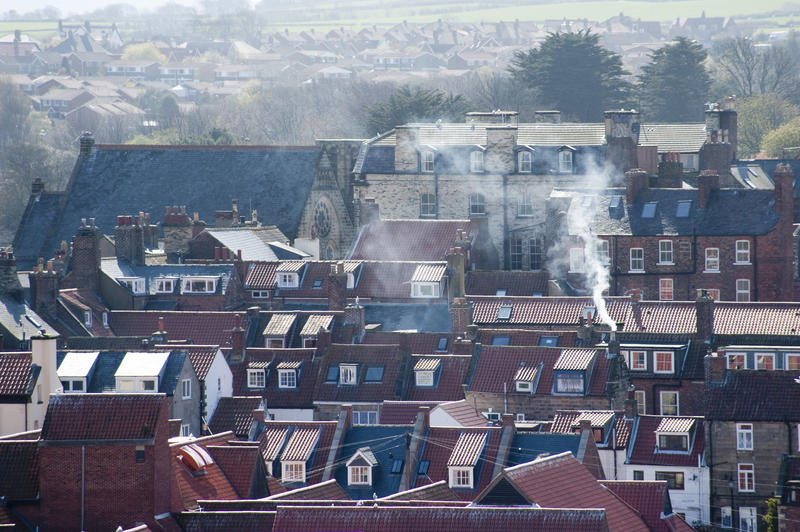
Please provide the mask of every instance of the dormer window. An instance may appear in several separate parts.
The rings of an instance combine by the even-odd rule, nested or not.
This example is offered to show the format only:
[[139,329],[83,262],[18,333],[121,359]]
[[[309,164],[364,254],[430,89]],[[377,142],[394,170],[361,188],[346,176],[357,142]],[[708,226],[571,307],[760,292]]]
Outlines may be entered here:
[[92,313],[90,310],[86,310],[85,312],[84,310],[84,325],[87,327],[92,327]]
[[297,385],[297,375],[296,370],[292,369],[278,369],[279,381],[279,388],[286,389],[295,389]]
[[473,489],[473,468],[463,467],[452,467],[448,469],[450,477],[449,482],[451,488]]
[[248,384],[248,388],[257,389],[265,389],[265,369],[248,369],[247,372]]
[[290,462],[282,461],[282,482],[286,483],[295,482],[305,482],[305,462],[296,462],[294,461]]
[[378,461],[369,447],[364,447],[357,450],[355,454],[347,461],[346,465],[348,472],[348,485],[365,486],[372,485],[372,468],[378,465]]
[[435,165],[434,152],[430,150],[422,151],[422,171],[427,173],[431,173],[435,171]]
[[411,280],[411,298],[438,298],[441,294],[446,274],[446,266],[443,264],[419,264],[412,275]]
[[564,147],[560,149],[558,159],[558,169],[559,173],[573,173],[573,148],[568,147]]
[[216,289],[217,277],[190,277],[188,278],[184,278],[182,284],[182,293],[204,294],[215,293]]
[[299,285],[299,275],[296,273],[288,273],[284,272],[277,275],[277,284],[279,288],[297,288]]
[[654,373],[674,373],[674,353],[671,351],[655,351],[654,354],[655,362],[654,366],[655,368]]
[[433,387],[435,384],[436,376],[441,364],[441,360],[438,358],[421,358],[414,364],[415,383],[417,387]]
[[688,434],[660,434],[658,441],[659,450],[682,451],[688,450]]
[[85,392],[85,387],[83,379],[77,379],[73,380],[61,380],[62,388],[64,393],[77,392]]
[[534,387],[537,380],[539,370],[539,366],[530,366],[522,364],[518,369],[514,377],[515,389],[518,392],[534,394]]
[[116,279],[120,285],[124,286],[131,290],[134,295],[141,295],[145,294],[145,279],[138,277],[124,277]]
[[162,279],[155,279],[154,281],[156,294],[172,294],[174,291],[175,279],[166,279],[160,278]]
[[479,173],[484,171],[484,155],[483,151],[474,150],[470,152],[470,172],[475,173]]
[[580,394],[584,393],[584,373],[564,372],[556,374],[556,380],[555,391],[559,393]]
[[532,152],[527,150],[522,150],[518,152],[517,160],[518,166],[518,173],[532,173]]
[[689,452],[690,435],[694,429],[695,421],[693,418],[662,418],[656,430],[658,452],[668,451],[671,452]]
[[339,364],[339,385],[357,385],[357,365],[343,364]]

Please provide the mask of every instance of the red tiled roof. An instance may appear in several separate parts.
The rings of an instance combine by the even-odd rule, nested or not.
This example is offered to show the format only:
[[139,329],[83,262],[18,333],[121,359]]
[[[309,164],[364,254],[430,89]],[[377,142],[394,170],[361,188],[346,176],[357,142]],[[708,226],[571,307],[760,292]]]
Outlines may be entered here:
[[662,518],[665,509],[668,492],[666,481],[621,481],[599,480],[600,484],[611,490],[615,495],[640,513],[643,519],[653,532],[661,531],[667,532],[671,530]]
[[[119,336],[144,336],[149,337],[153,332],[158,330],[158,318],[163,316],[165,330],[170,341],[190,341],[198,345],[218,345],[222,347],[230,347],[231,332],[237,325],[237,313],[231,312],[189,311],[111,311],[109,315],[109,323],[115,334]],[[243,327],[247,327],[247,317],[242,315]]]
[[517,371],[514,377],[513,381],[534,382],[539,371],[539,366],[521,366]]
[[[289,428],[292,432],[301,431],[306,435],[310,432],[318,431],[319,436],[315,445],[310,447],[311,461],[306,468],[307,484],[320,483],[328,456],[328,452],[331,447],[335,430],[337,425],[336,421],[291,422],[267,421],[264,432],[259,436],[260,445],[264,444],[263,436],[274,428]],[[308,442],[298,441],[297,449],[298,453],[309,450]],[[274,493],[271,484],[269,492]],[[287,460],[285,456],[281,456],[281,460]]]
[[777,371],[727,370],[724,384],[707,387],[705,397],[705,419],[739,421],[800,421],[800,411],[797,407],[800,402],[800,384],[794,381],[798,376],[796,371]]
[[177,481],[177,489],[180,496],[180,503],[183,509],[192,509],[198,507],[197,501],[203,499],[233,499],[238,498],[236,491],[226,477],[222,470],[215,462],[204,466],[205,474],[193,475],[181,462],[176,452],[173,457],[172,468]]
[[248,498],[254,481],[254,476],[257,470],[255,466],[260,457],[258,444],[251,445],[208,445],[206,448],[232,485],[240,498]]
[[299,428],[293,431],[281,454],[280,458],[282,462],[293,461],[307,461],[315,448],[320,435],[320,428]]
[[307,500],[349,500],[351,499],[334,478],[327,481],[318,483],[292,490],[287,491],[267,497],[263,500],[277,501],[284,500],[290,501]]
[[35,376],[33,375],[31,352],[15,352],[13,353],[0,353],[0,396],[11,396],[21,398],[32,394]]
[[[235,394],[243,396],[247,395],[252,396],[257,395],[265,400],[268,408],[313,408],[313,397],[317,374],[317,363],[312,361],[315,355],[315,349],[286,349],[248,348],[246,352],[246,363],[231,363],[230,367],[233,377],[233,390]],[[295,363],[302,362],[297,382],[297,388],[292,390],[280,389],[278,385],[279,374],[275,369],[283,362]],[[269,366],[266,378],[266,388],[262,390],[249,389],[247,385],[247,368],[252,364],[256,364],[264,367]]]
[[605,508],[609,530],[642,531],[649,530],[641,516],[628,505],[618,498],[609,490],[603,487],[593,475],[569,451],[509,468],[505,468],[503,474],[526,499],[545,508]]
[[441,358],[420,357],[416,359],[413,370],[416,371],[434,371],[439,367],[441,363]]
[[39,471],[38,454],[38,440],[5,440],[0,442],[0,496],[12,502],[18,500],[35,499],[39,491],[38,486]]
[[558,370],[572,370],[585,371],[589,368],[596,355],[596,351],[592,350],[570,349],[564,349],[559,357],[553,366],[553,369]]
[[233,396],[235,397],[221,397],[218,403],[212,418],[209,423],[209,428],[212,433],[219,433],[231,430],[237,437],[242,438],[247,437],[250,429],[253,418],[253,410],[258,409],[262,403],[262,397]]
[[547,271],[469,271],[466,273],[465,286],[466,294],[495,296],[498,290],[505,290],[507,296],[516,296],[531,297],[535,294],[546,295],[549,276]]
[[[593,299],[585,297],[533,297],[469,296],[469,300],[473,306],[473,320],[477,325],[492,324],[501,326],[515,325],[577,326],[585,306],[594,307]],[[630,298],[624,297],[606,297],[607,308],[611,318],[617,322],[624,322],[630,303]],[[512,306],[511,317],[507,320],[498,320],[498,312],[501,306]]]
[[554,433],[573,433],[573,428],[578,427],[580,420],[586,420],[590,421],[593,428],[602,428],[614,418],[616,412],[608,410],[596,411],[591,410],[587,411],[583,411],[561,410],[556,413],[550,431]]
[[[697,467],[700,459],[704,454],[704,422],[701,417],[689,418],[668,418],[659,416],[643,415],[638,417],[638,425],[635,439],[631,442],[633,446],[630,452],[629,461],[633,464],[642,464],[676,466]],[[689,434],[689,452],[657,452],[658,443],[656,432],[662,424],[685,427],[690,424],[694,427]],[[668,432],[687,432],[682,430],[671,430]]]
[[152,440],[160,415],[166,415],[167,401],[165,394],[131,394],[111,393],[109,394],[57,394],[51,396],[42,430],[41,440],[46,441],[108,440]]
[[484,427],[489,424],[488,419],[477,411],[474,405],[465,399],[443,403],[437,405],[452,417],[464,427]]
[[657,432],[689,432],[697,422],[698,418],[688,417],[670,417],[661,417],[661,421],[656,429]]
[[383,498],[382,500],[415,501],[415,500],[438,501],[456,501],[460,500],[449,486],[447,481],[440,481],[432,484],[411,489],[393,494]]
[[275,288],[275,278],[278,262],[253,262],[249,264],[245,280],[245,287],[249,289],[262,290]]
[[388,400],[381,403],[380,416],[380,423],[386,425],[406,425],[415,423],[417,415],[420,411],[420,406],[428,406],[431,410],[439,404],[434,401],[410,401]]
[[358,530],[366,532],[401,532],[412,530],[435,532],[449,532],[455,530],[493,530],[501,527],[507,530],[535,530],[539,532],[562,532],[566,530],[573,532],[598,532],[608,530],[604,512],[597,510],[540,509],[526,508],[429,506],[425,507],[394,507],[366,505],[350,507],[311,506],[278,506],[273,529],[285,532],[294,532],[314,530],[329,530],[334,522],[336,530]]
[[457,238],[457,230],[462,229],[468,236],[470,228],[470,220],[381,220],[372,222],[363,228],[349,258],[364,260],[405,260],[438,261],[444,260],[449,249],[453,248]]
[[417,401],[456,401],[464,398],[463,386],[473,357],[465,355],[444,355],[440,356],[412,357],[417,361],[414,366],[414,370],[421,369],[416,367],[424,362],[423,366],[432,367],[438,360],[439,373],[438,382],[435,388],[416,387],[413,373],[410,375],[406,399]]
[[[340,402],[355,401],[359,402],[368,401],[381,402],[386,399],[399,398],[397,382],[400,375],[401,354],[397,345],[339,344],[333,344],[328,349],[324,357],[320,361],[321,368],[318,373],[314,397],[314,401],[333,401]],[[341,364],[358,364],[358,385],[340,385],[336,383],[326,383],[328,368]],[[367,367],[383,367],[383,377],[381,383],[373,383],[365,382]]]
[[277,265],[276,272],[299,272],[304,268],[307,263],[306,261],[282,261]]
[[219,349],[217,345],[183,345],[179,346],[171,345],[170,348],[173,349],[177,348],[186,350],[193,368],[199,380],[203,382],[206,378]]
[[312,314],[307,319],[300,333],[301,336],[313,336],[318,335],[320,328],[330,332],[333,315],[328,315]]
[[87,327],[92,336],[100,337],[113,336],[112,331],[108,328],[103,326],[102,313],[109,310],[96,295],[91,290],[74,288],[59,290],[59,298],[66,307],[71,307],[81,312],[81,314],[77,314],[76,318],[86,326],[82,313],[84,311],[92,311],[92,326]]
[[279,426],[275,427],[269,427],[263,431],[259,438],[262,457],[267,462],[273,462],[277,459],[287,440],[289,432],[289,427],[285,426]]
[[483,345],[492,345],[493,338],[499,336],[505,336],[509,337],[509,345],[514,346],[538,346],[542,337],[558,337],[557,344],[558,347],[573,347],[577,346],[577,338],[576,329],[569,330],[543,331],[516,329],[495,329],[481,328],[479,331],[481,341]]
[[487,433],[465,432],[460,435],[454,447],[447,464],[448,466],[468,466],[473,467],[482,453],[487,439]]
[[625,448],[629,445],[634,423],[634,419],[625,419],[623,414],[620,412],[615,416],[614,431],[616,438],[616,448],[621,449]]
[[272,511],[249,511],[245,512],[239,511],[188,511],[179,514],[178,519],[184,532],[228,532],[233,531],[244,532],[267,531],[272,530],[276,512]]

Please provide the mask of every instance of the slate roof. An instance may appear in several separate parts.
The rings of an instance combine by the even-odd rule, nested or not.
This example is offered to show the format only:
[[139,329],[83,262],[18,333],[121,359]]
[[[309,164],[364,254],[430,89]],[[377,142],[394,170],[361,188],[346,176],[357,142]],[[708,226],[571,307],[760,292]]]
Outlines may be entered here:
[[219,347],[215,345],[182,345],[180,346],[172,346],[172,348],[185,349],[188,355],[195,373],[200,381],[204,381],[219,350]]
[[[434,354],[437,356],[441,354],[454,353],[455,339],[460,335],[452,333],[414,332],[395,332],[380,330],[382,331],[369,331],[365,333],[362,343],[369,344],[396,344],[400,345],[402,349],[413,354]],[[441,340],[445,340],[443,350],[438,350]]]
[[704,397],[706,419],[717,421],[771,421],[775,422],[792,421],[800,421],[800,412],[796,407],[800,402],[800,384],[794,381],[798,376],[796,371],[777,371],[727,370],[724,384],[707,386]]
[[[275,225],[290,238],[295,238],[314,175],[314,163],[319,150],[314,147],[201,146],[132,146],[96,145],[89,156],[78,158],[65,193],[61,197],[44,199],[47,208],[28,208],[14,242],[14,248],[25,252],[19,258],[21,264],[33,265],[39,256],[49,256],[62,240],[70,241],[82,218],[94,217],[102,231],[109,232],[114,228],[117,215],[142,212],[161,213],[165,205],[187,205],[192,212],[198,211],[201,219],[213,220],[215,210],[229,206],[233,198],[249,198],[263,225]],[[223,176],[237,176],[233,180],[220,187]]]
[[[472,359],[470,355],[430,355],[418,356],[412,356],[413,369],[409,376],[406,396],[406,400],[421,401],[456,401],[464,397],[462,384],[466,381]],[[434,371],[434,387],[416,387],[413,370],[426,370],[425,369]]]
[[[317,377],[314,396],[315,402],[333,401],[338,402],[362,402],[367,401],[380,402],[385,399],[400,398],[402,392],[403,366],[406,362],[401,356],[400,348],[394,345],[340,344],[331,344],[324,357],[319,360],[320,368]],[[340,382],[326,382],[329,368],[337,367],[341,364],[357,364],[357,385],[338,384]],[[383,368],[382,379],[378,382],[366,382],[367,372],[370,367]]]
[[[220,281],[216,285],[216,294],[225,294],[234,267],[230,264],[161,264],[148,266],[138,265],[133,265],[115,258],[102,258],[101,263],[101,269],[103,273],[112,279],[116,280],[122,277],[141,277],[145,279],[147,294],[156,295],[156,284],[152,280],[162,278],[176,278],[181,279],[185,277],[202,276],[218,277]],[[174,289],[174,294],[180,294],[180,283]]]
[[287,335],[297,319],[297,314],[290,314],[276,313],[271,315],[271,318],[263,332],[263,336],[277,336],[282,337]]
[[276,512],[272,511],[249,511],[245,512],[237,511],[186,511],[178,514],[178,520],[181,524],[181,528],[186,532],[227,532],[234,530],[241,532],[259,532],[272,529]]
[[[636,432],[629,454],[628,461],[632,464],[665,465],[670,466],[698,467],[698,462],[704,462],[705,452],[705,435],[703,418],[699,417],[690,418],[686,417],[677,418],[645,415],[638,417]],[[689,452],[658,452],[657,432],[687,432],[689,436]]]
[[258,409],[261,405],[262,401],[262,397],[247,397],[235,396],[233,397],[221,397],[218,403],[212,418],[209,422],[209,428],[212,433],[219,433],[231,430],[238,438],[246,438],[249,432],[253,416],[253,410]]
[[465,287],[466,294],[475,295],[496,295],[498,290],[505,290],[507,296],[523,296],[546,295],[549,275],[546,271],[471,271],[466,272]]
[[541,456],[555,455],[567,451],[577,457],[580,450],[581,434],[560,434],[518,431],[514,436],[509,451],[507,465],[509,467],[529,462]]
[[274,529],[287,532],[315,530],[327,530],[334,522],[339,530],[360,530],[366,532],[381,532],[415,530],[423,530],[431,532],[446,532],[454,530],[489,530],[497,528],[500,524],[510,530],[534,530],[544,532],[560,532],[567,530],[578,532],[599,532],[608,529],[604,512],[600,510],[581,510],[481,507],[444,507],[440,506],[418,507],[393,507],[364,505],[360,507],[302,506],[279,506],[274,523]]
[[347,259],[354,260],[385,260],[440,261],[445,260],[448,250],[453,247],[457,238],[457,230],[462,229],[469,236],[470,224],[469,220],[402,220],[386,219],[371,222],[362,228]]
[[42,430],[41,440],[46,441],[124,440],[149,440],[153,438],[160,416],[167,416],[167,406],[165,394],[126,394],[114,393],[112,394],[56,394],[51,396]]
[[[588,218],[594,235],[630,235],[641,236],[664,235],[710,236],[741,235],[763,235],[773,231],[780,217],[775,210],[773,190],[719,189],[711,192],[705,209],[699,209],[697,189],[646,188],[640,191],[634,204],[626,204],[625,188],[594,190],[593,194],[583,191],[553,190],[551,197],[569,197],[570,202],[566,221],[569,235],[579,235],[582,229],[576,224],[578,220]],[[624,214],[618,218],[613,216],[610,204],[612,197],[620,197],[624,207]],[[677,217],[677,209],[679,201],[692,201],[688,217]],[[655,216],[648,218],[642,216],[644,203],[657,202]],[[589,214],[583,204],[586,195],[592,195],[595,199],[595,207]]]
[[[29,339],[30,337],[40,335],[43,329],[48,336],[57,336],[58,332],[52,327],[30,307],[26,303],[17,301],[14,298],[0,295],[0,328],[19,342],[24,338]],[[6,344],[7,349],[10,343],[9,339]]]
[[32,360],[30,352],[14,352],[12,353],[0,353],[0,402],[8,402],[18,400],[23,400],[32,394],[40,369],[32,367]]
[[[186,311],[110,311],[109,316],[109,323],[112,330],[119,336],[139,336],[150,337],[152,333],[158,330],[158,317],[164,317],[164,327],[168,335],[169,341],[190,341],[195,344],[202,345],[218,345],[222,347],[230,347],[231,332],[236,326],[236,312]],[[242,315],[243,327],[247,327],[247,317]]]
[[543,337],[557,337],[556,346],[561,347],[573,347],[577,346],[577,340],[576,329],[568,330],[551,330],[543,331],[520,329],[498,329],[482,328],[479,330],[480,340],[483,345],[492,345],[495,338],[502,337],[508,337],[508,345],[515,346],[533,346],[540,345]]
[[420,500],[431,501],[456,501],[460,500],[449,487],[447,481],[443,480],[427,485],[392,494],[383,498],[385,500],[410,501]]
[[0,477],[0,495],[10,501],[35,499],[39,491],[38,481],[39,477],[38,447],[39,443],[37,439],[30,440],[0,440],[0,469],[3,473]]
[[639,144],[643,146],[657,146],[659,153],[673,152],[686,153],[698,153],[707,139],[707,133],[705,123],[654,123],[641,125],[639,133]]
[[[353,426],[345,433],[337,459],[341,465],[335,471],[335,478],[352,499],[360,499],[364,500],[372,498],[374,492],[379,497],[384,497],[397,492],[399,488],[405,465],[407,434],[413,433],[413,427],[408,425],[402,426],[370,425],[370,426]],[[368,447],[376,462],[372,469],[372,484],[367,486],[350,485],[348,481],[348,469],[345,464],[364,446]],[[399,470],[395,470],[395,460],[402,462]]]
[[370,324],[379,323],[384,331],[409,331],[449,333],[452,327],[451,317],[447,303],[435,303],[377,303],[373,304],[363,303],[365,309],[366,323]]
[[286,244],[287,239],[279,230],[269,231],[269,228],[244,228],[226,229],[207,228],[206,232],[223,246],[236,253],[241,249],[242,255],[242,260],[251,261],[269,261],[299,259],[309,255],[290,247]]

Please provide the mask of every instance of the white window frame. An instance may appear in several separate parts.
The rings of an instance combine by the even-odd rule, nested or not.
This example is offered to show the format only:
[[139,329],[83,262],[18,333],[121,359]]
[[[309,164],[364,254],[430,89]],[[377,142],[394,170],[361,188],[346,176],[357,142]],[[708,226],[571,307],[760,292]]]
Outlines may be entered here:
[[[675,372],[675,353],[672,351],[653,351],[653,372],[663,374],[671,374]],[[670,354],[670,370],[658,370],[658,354]]]
[[634,397],[637,401],[637,407],[639,415],[646,415],[646,394],[644,390],[634,390]]
[[190,437],[191,435],[191,428],[190,424],[181,424],[181,436],[184,437]]
[[470,173],[480,173],[484,172],[484,155],[483,151],[479,150],[472,150],[470,153]]
[[452,466],[448,468],[449,472],[449,488],[466,489],[473,489],[473,476],[474,468],[470,467],[458,467]]
[[[157,383],[156,379],[143,379],[139,382],[141,391],[146,392],[155,393],[157,390]],[[152,390],[148,388],[148,384],[152,386]]]
[[[755,352],[754,355],[754,364],[756,370],[776,370],[775,358],[775,354],[766,352]],[[771,368],[764,367],[764,365],[759,363],[759,358],[771,360]]]
[[720,248],[716,247],[707,247],[704,251],[705,260],[704,263],[704,272],[718,273],[720,264]]
[[574,163],[574,159],[572,150],[564,149],[559,151],[558,160],[558,169],[559,173],[565,174],[569,174],[573,173]]
[[610,264],[610,258],[609,241],[604,239],[598,239],[596,243],[596,251],[597,257],[601,264],[607,266]]
[[[674,300],[674,278],[659,278],[659,299],[663,301],[670,301]],[[665,297],[668,293],[669,297]]]
[[191,388],[191,379],[183,379],[181,382],[182,399],[189,399],[192,397]]
[[297,375],[295,369],[279,369],[278,372],[278,387],[281,389],[296,389],[297,385]]
[[358,381],[358,366],[353,364],[339,364],[339,385],[346,385],[350,386],[357,385]]
[[674,265],[673,240],[659,240],[659,265]]
[[750,240],[736,240],[735,245],[735,259],[734,264],[741,265],[747,265],[751,264],[750,253]]
[[739,492],[750,493],[755,492],[755,488],[754,463],[739,463],[737,466],[737,486]]
[[91,310],[87,310],[85,311],[84,312],[84,325],[87,327],[92,327],[92,312]]
[[533,386],[532,382],[528,381],[517,380],[515,383],[515,389],[517,392],[528,393],[532,393]]
[[[660,405],[660,415],[664,416],[668,415],[672,416],[676,416],[680,415],[679,402],[679,395],[678,391],[669,390],[667,391],[661,391],[659,395]],[[665,397],[674,395],[675,399],[674,403],[675,407],[675,413],[671,414],[665,413]]]
[[372,485],[372,468],[369,466],[358,465],[360,466],[348,466],[348,485]]
[[251,293],[251,297],[255,299],[265,299],[269,298],[269,291],[267,290],[252,290]]
[[247,369],[247,387],[251,389],[263,389],[266,387],[265,370],[263,369]]
[[182,279],[182,293],[187,294],[212,294],[216,292],[216,284],[218,279],[215,277],[186,277]]
[[420,218],[431,218],[436,216],[436,195],[432,193],[420,193]]
[[[784,369],[792,371],[796,371],[800,370],[800,354],[794,353],[787,353],[785,356],[785,360]],[[790,360],[798,360],[798,367],[794,368],[790,367]]]
[[281,480],[285,483],[292,482],[305,482],[306,478],[306,463],[299,461],[281,461],[282,476]]
[[363,426],[368,425],[378,425],[378,410],[357,410],[353,412],[353,425]]
[[533,153],[528,150],[519,150],[517,157],[518,169],[518,173],[532,173],[533,159]]
[[732,519],[732,506],[723,506],[721,508],[720,523],[720,527],[725,529],[729,529],[733,528]]
[[[584,371],[583,373],[577,372],[559,372],[554,375],[554,392],[558,394],[583,395],[586,391],[586,376]],[[565,384],[574,380],[571,384],[575,384],[580,377],[582,382],[581,390],[573,390],[569,389],[565,390],[560,389],[562,382]]]
[[415,373],[415,385],[418,387],[432,387],[434,384],[434,371],[426,370],[416,370]]
[[116,386],[116,391],[125,393],[132,392],[137,392],[136,385],[136,381],[133,379],[117,379]]
[[276,276],[277,284],[278,288],[297,288],[299,285],[299,277],[298,273],[294,272],[278,272]]
[[758,522],[757,507],[739,507],[739,532],[757,532],[758,528]]
[[629,248],[629,272],[645,272],[644,263],[644,248],[638,247],[634,248]]
[[429,173],[433,173],[435,170],[435,155],[433,151],[429,150],[422,151],[421,162],[421,167],[422,172]]
[[519,200],[518,205],[518,211],[517,215],[520,217],[532,217],[534,214],[534,206],[532,201],[532,197],[528,190],[524,190]]
[[570,250],[570,260],[569,267],[570,265],[569,273],[583,273],[585,269],[584,247],[571,247]]
[[439,297],[439,283],[421,282],[411,282],[412,291],[411,296],[413,298],[423,298],[427,299]]
[[124,277],[116,279],[120,285],[128,287],[134,295],[143,295],[146,293],[145,286],[145,279],[141,277]]
[[[726,369],[748,369],[747,354],[742,352],[727,352],[726,355]],[[732,361],[740,357],[742,360],[742,364],[740,368],[736,368],[736,367],[732,365]]]
[[737,450],[753,451],[753,423],[736,423],[737,441]]
[[174,292],[174,285],[175,279],[171,278],[160,278],[154,279],[155,289],[155,294],[170,294]]
[[[647,371],[647,351],[641,350],[631,350],[630,353],[629,365],[629,369],[633,371]],[[643,363],[641,364],[637,363],[640,359]],[[638,358],[638,355],[641,355],[641,359]]]
[[735,283],[736,293],[736,302],[750,302],[751,298],[750,279],[736,279]]
[[468,212],[469,216],[481,216],[486,214],[486,201],[485,196],[479,193],[471,193],[468,197]]
[[108,328],[110,327],[108,319],[108,312],[103,310],[102,315],[102,324],[104,328]]

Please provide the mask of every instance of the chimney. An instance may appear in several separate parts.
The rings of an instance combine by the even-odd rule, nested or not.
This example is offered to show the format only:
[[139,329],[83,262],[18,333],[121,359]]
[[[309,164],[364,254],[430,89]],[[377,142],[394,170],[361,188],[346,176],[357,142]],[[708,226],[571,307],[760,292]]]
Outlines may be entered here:
[[179,437],[181,434],[181,429],[182,421],[181,417],[176,419],[169,419],[168,421],[169,433],[169,437],[172,438]]
[[738,121],[737,114],[735,110],[735,100],[733,96],[725,98],[722,104],[718,103],[711,104],[705,111],[705,120],[707,137],[703,150],[710,145],[726,145],[727,161],[728,165],[735,158],[738,147]]
[[365,310],[363,306],[355,304],[348,304],[344,310],[344,324],[347,325],[352,326],[352,335],[354,343],[360,343],[364,336],[365,332]]
[[345,413],[346,417],[345,418],[345,428],[349,428],[353,426],[353,404],[342,404],[341,411]]
[[631,207],[635,202],[640,191],[648,188],[649,184],[649,176],[644,170],[638,169],[633,169],[625,172],[626,198],[626,204]]
[[178,210],[177,206],[172,207],[166,206],[162,224],[164,236],[164,251],[167,256],[167,261],[171,263],[178,263],[182,257],[188,256],[190,250],[189,243],[194,236],[194,224],[183,207],[182,212],[175,212]]
[[239,362],[244,360],[246,339],[245,329],[243,328],[242,317],[238,312],[235,316],[235,324],[231,334],[231,350],[230,357],[231,361]]
[[509,413],[505,413],[501,415],[501,422],[500,426],[504,427],[508,427],[515,428],[515,418],[514,414]]
[[0,248],[0,295],[10,296],[20,302],[24,300],[24,290],[17,275],[16,262],[13,251]]
[[624,418],[628,420],[635,419],[638,415],[638,403],[635,397],[635,391],[628,391],[628,397],[625,401],[624,406]]
[[791,166],[787,164],[778,164],[773,174],[775,209],[782,219],[792,220],[794,207],[793,202],[793,184],[794,178]]
[[141,265],[145,263],[144,229],[141,224],[140,216],[118,216],[115,231],[115,254],[118,259],[134,264]]
[[472,124],[476,123],[483,124],[506,125],[517,126],[519,121],[518,116],[518,112],[514,111],[495,110],[493,111],[474,111],[466,113],[466,124]]
[[394,160],[395,171],[406,172],[419,172],[419,154],[418,150],[419,128],[410,126],[403,125],[395,127],[395,162]]
[[365,199],[361,207],[361,224],[366,225],[380,220],[379,205],[376,203],[375,198],[365,198]]
[[47,269],[43,269],[43,262],[41,258],[39,260],[39,266],[34,272],[29,275],[31,306],[36,313],[55,315],[57,307],[57,301],[60,279],[60,275],[55,272],[52,260],[47,262]]
[[668,153],[665,160],[658,162],[658,182],[657,187],[662,188],[682,188],[683,165],[680,161],[680,155],[677,153]]
[[79,156],[87,157],[92,154],[92,149],[94,145],[95,141],[90,131],[84,131],[80,137],[79,143],[80,147],[79,152]]
[[196,237],[199,234],[204,230],[205,230],[206,224],[204,221],[200,220],[198,211],[193,213],[192,228],[192,238]]
[[606,163],[612,164],[619,172],[625,172],[638,166],[637,148],[639,137],[639,113],[634,110],[616,110],[604,112],[606,147]]
[[716,353],[711,353],[705,356],[704,360],[706,377],[706,384],[719,384],[724,383],[727,369],[726,358],[723,351]]
[[447,271],[449,275],[449,301],[451,302],[456,298],[461,298],[465,297],[465,257],[459,248],[452,248],[446,256],[447,264]]
[[712,191],[718,190],[720,186],[720,180],[719,173],[715,170],[702,170],[697,178],[698,192],[698,208],[705,209],[708,203]]
[[632,305],[637,305],[641,300],[641,293],[640,289],[636,288],[632,288],[634,289],[631,289],[629,295]]
[[452,331],[460,335],[466,334],[468,327],[472,322],[472,312],[471,306],[465,297],[456,297],[450,304],[450,309],[452,327]]
[[101,256],[99,244],[99,229],[95,226],[87,225],[82,218],[82,224],[73,238],[72,243],[71,271],[69,275],[70,287],[85,288],[98,291],[99,285],[99,273]]
[[165,320],[163,316],[159,316],[157,322],[158,320],[158,330],[153,332],[151,336],[151,344],[163,344],[167,343],[168,339],[168,334],[165,329]]
[[534,112],[534,122],[539,123],[544,123],[561,124],[561,115],[560,111],[554,110],[540,110]]
[[515,148],[517,144],[517,127],[513,126],[486,126],[486,136],[485,168],[486,172],[504,174],[513,173],[516,165],[515,156]]
[[610,337],[607,348],[607,358],[612,358],[618,356],[620,353],[620,343],[617,339],[615,330],[610,332]]
[[696,312],[696,336],[699,341],[709,344],[713,341],[714,329],[714,300],[705,289],[701,293],[697,298],[695,302]]
[[585,431],[589,431],[589,432],[592,436],[592,438],[594,438],[593,429],[591,423],[591,421],[587,419],[579,419],[578,424],[579,422],[579,430],[581,434]]
[[341,261],[331,265],[331,271],[328,277],[328,310],[344,310],[347,302],[347,275],[344,270],[344,263]]
[[31,195],[35,196],[40,195],[45,192],[45,185],[40,177],[36,177],[31,186]]
[[57,352],[56,337],[46,335],[42,330],[42,334],[31,337],[32,364],[39,366],[41,368],[39,378],[36,385],[41,384],[43,389],[42,400],[47,404],[49,395],[62,385],[57,375]]
[[266,423],[266,413],[264,409],[262,408],[257,408],[259,409],[254,409],[252,413],[253,420],[259,423],[264,424]]
[[239,226],[240,224],[240,220],[238,208],[238,199],[232,199],[232,222],[233,226]]
[[592,319],[581,316],[579,318],[579,324],[577,330],[577,341],[579,346],[588,346],[592,345],[592,338],[594,331]]

